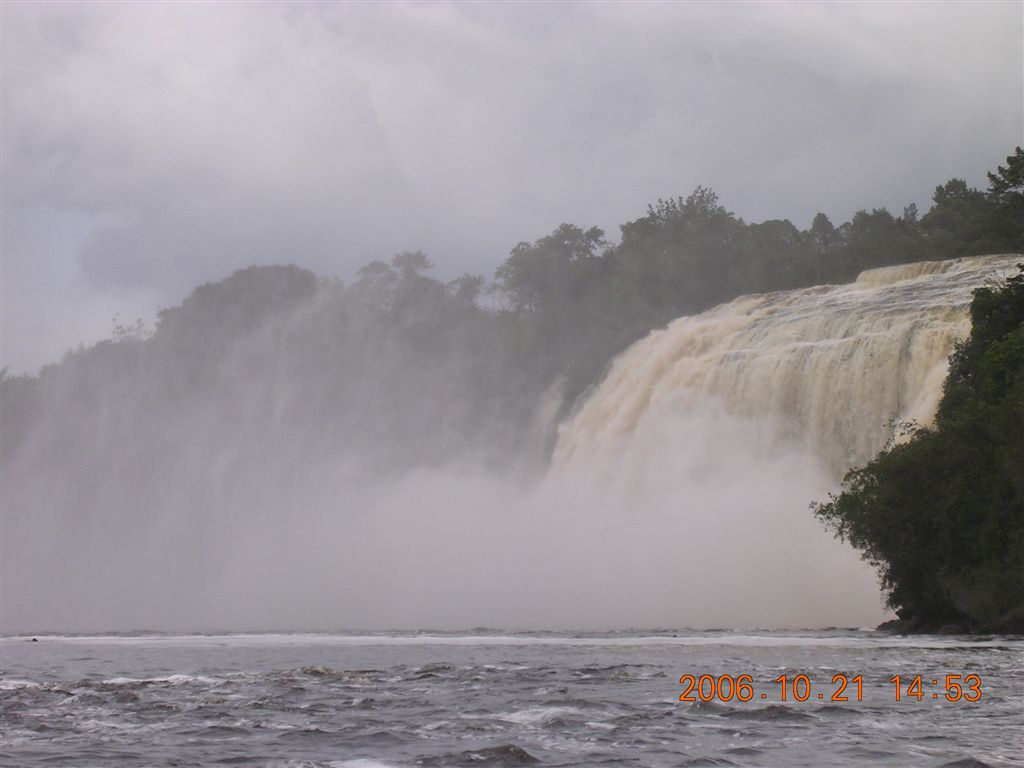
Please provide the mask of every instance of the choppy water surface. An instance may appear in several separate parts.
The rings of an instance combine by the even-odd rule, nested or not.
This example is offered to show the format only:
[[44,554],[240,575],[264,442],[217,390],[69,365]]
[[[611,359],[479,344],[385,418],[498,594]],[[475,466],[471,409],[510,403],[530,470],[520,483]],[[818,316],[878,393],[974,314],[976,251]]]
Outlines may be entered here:
[[[471,634],[145,636],[9,638],[2,640],[2,762],[3,766],[240,765],[273,766],[688,766],[810,766],[833,765],[952,766],[1024,766],[1024,639],[896,638],[869,632],[514,634]],[[752,675],[755,698],[749,702],[682,703],[680,675]],[[948,674],[977,674],[982,680],[982,700],[949,702],[942,696],[941,683]],[[808,702],[781,701],[775,677],[805,673],[814,685]],[[835,674],[864,675],[864,701],[831,702]],[[889,677],[924,675],[925,698],[896,700]]]

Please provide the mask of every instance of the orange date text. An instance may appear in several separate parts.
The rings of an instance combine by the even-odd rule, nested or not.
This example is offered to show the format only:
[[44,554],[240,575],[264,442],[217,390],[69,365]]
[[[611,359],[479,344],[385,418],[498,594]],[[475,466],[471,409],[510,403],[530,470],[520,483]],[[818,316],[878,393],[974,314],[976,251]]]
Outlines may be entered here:
[[[684,674],[678,679],[684,690],[679,696],[679,701],[690,702],[704,701],[739,702],[759,701],[786,702],[826,701],[839,703],[864,700],[865,683],[862,675],[835,674],[826,685],[814,684],[807,674],[780,675],[762,686],[757,684],[749,674],[734,675]],[[932,677],[922,675],[906,676],[896,675],[888,678],[895,701],[935,699],[976,702],[982,698],[982,681],[977,674],[963,675],[948,675]]]

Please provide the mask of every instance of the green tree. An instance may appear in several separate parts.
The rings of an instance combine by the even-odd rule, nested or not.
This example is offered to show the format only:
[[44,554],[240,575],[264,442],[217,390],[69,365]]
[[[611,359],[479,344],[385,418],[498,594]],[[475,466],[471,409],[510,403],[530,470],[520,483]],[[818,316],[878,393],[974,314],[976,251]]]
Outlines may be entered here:
[[643,301],[651,307],[650,315],[659,323],[683,314],[697,312],[740,294],[742,277],[750,272],[745,261],[748,242],[744,223],[720,205],[716,194],[710,188],[699,186],[688,197],[662,200],[648,207],[647,216],[621,226],[622,240],[615,257],[620,273],[631,282]]
[[1007,157],[1007,166],[997,166],[997,172],[989,172],[987,176],[990,182],[990,194],[997,199],[1002,199],[1008,197],[1018,201],[1024,198],[1024,150],[1020,147],[1016,147],[1014,153]]
[[996,206],[996,219],[994,227],[1005,242],[1006,250],[1017,251],[1024,250],[1024,150],[1018,146],[1013,154],[1007,157],[1006,166],[998,166],[995,173],[987,173],[990,184],[989,195]]
[[1024,631],[1024,268],[1001,287],[978,289],[971,306],[972,335],[956,349],[934,429],[918,431],[909,442],[887,450],[866,466],[848,473],[841,493],[814,507],[815,513],[837,535],[862,551],[865,558],[877,567],[890,604],[912,629],[934,629],[950,622],[962,629]]
[[976,254],[1002,251],[1002,239],[993,232],[993,221],[994,204],[985,193],[971,187],[962,179],[952,179],[942,186],[937,187],[933,196],[933,207],[921,218],[921,228],[934,255],[939,258],[948,258]]

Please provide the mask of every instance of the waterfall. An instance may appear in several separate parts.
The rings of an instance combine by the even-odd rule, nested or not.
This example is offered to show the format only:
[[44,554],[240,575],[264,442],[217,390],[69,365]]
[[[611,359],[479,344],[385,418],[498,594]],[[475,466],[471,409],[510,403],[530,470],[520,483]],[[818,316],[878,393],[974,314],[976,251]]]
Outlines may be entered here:
[[1000,255],[911,264],[864,271],[854,283],[742,297],[695,316],[680,318],[630,347],[614,361],[606,377],[560,430],[552,465],[561,468],[594,451],[611,450],[634,434],[641,420],[655,411],[664,419],[667,404],[687,394],[687,404],[672,406],[677,413],[713,398],[738,417],[771,417],[790,436],[823,460],[837,475],[872,458],[892,438],[894,423],[913,421],[926,427],[934,418],[954,343],[969,333],[968,309],[973,290],[1012,273],[1020,255]]
[[[852,548],[834,539],[807,509],[836,489],[842,469],[868,459],[889,440],[891,420],[932,419],[953,343],[967,333],[971,290],[1009,272],[1021,257],[1003,255],[867,271],[853,284],[745,297],[652,333],[619,356],[573,416],[560,426],[552,468],[536,483],[468,456],[459,461],[373,472],[346,448],[344,429],[333,443],[308,423],[287,421],[288,405],[311,395],[306,376],[284,376],[305,358],[286,354],[306,340],[313,383],[331,380],[331,357],[320,356],[316,335],[291,314],[226,346],[211,367],[213,382],[179,391],[182,355],[159,339],[127,346],[107,345],[46,375],[33,408],[5,423],[5,437],[25,433],[5,445],[0,590],[5,630],[60,631],[265,629],[747,627],[872,626],[885,617],[875,572]],[[560,380],[537,402],[533,427],[541,444],[563,397]],[[338,407],[363,406],[370,425],[386,411],[362,389]],[[424,440],[444,433],[444,413],[409,411],[421,415]]]

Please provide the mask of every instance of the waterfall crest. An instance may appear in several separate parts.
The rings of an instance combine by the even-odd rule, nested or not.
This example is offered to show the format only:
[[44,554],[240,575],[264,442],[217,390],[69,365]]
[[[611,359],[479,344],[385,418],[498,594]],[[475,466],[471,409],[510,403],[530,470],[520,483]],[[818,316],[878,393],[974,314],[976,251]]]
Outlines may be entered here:
[[954,342],[969,333],[968,309],[973,290],[1012,273],[1020,255],[998,255],[919,263],[863,271],[855,283],[741,297],[696,316],[680,318],[630,347],[614,361],[607,375],[570,419],[561,425],[553,459],[555,468],[572,463],[577,456],[611,448],[633,434],[642,418],[685,393],[716,398],[733,414],[743,417],[768,417],[777,420],[790,436],[802,442],[837,474],[872,458],[891,439],[894,423],[912,420],[925,426],[934,419]]

